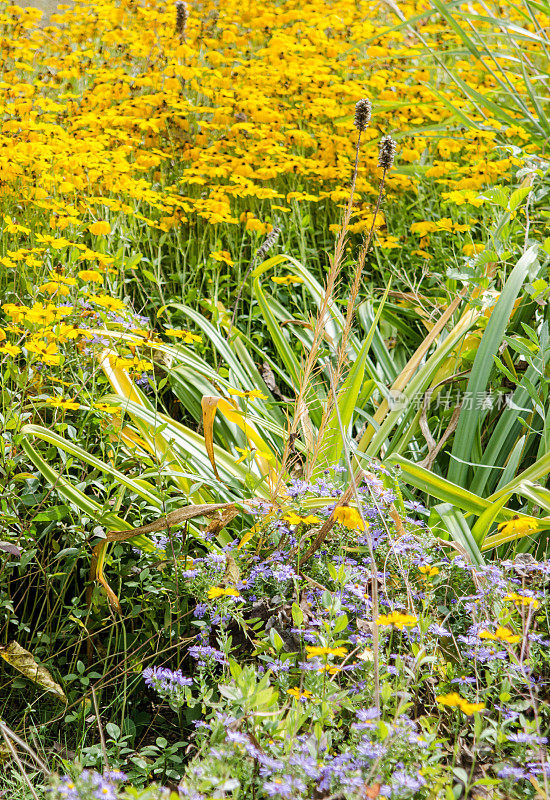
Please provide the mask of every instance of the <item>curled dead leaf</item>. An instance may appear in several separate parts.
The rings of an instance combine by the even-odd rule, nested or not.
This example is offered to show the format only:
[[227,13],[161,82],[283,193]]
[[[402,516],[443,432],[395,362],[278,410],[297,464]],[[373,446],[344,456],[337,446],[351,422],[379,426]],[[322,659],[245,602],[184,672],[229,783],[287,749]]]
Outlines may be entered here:
[[240,571],[238,566],[233,557],[229,555],[226,562],[226,570],[222,582],[223,585],[227,585],[234,586],[239,582],[240,578]]
[[367,647],[364,651],[357,656],[359,660],[372,662],[374,660],[374,656],[372,650],[368,648]]
[[8,553],[16,557],[20,559],[22,554],[20,549],[10,542],[0,541],[0,551]]
[[21,646],[15,640],[6,645],[0,646],[0,656],[11,666],[18,671],[26,678],[38,685],[64,703],[68,702],[62,687],[54,681],[48,670],[44,667],[38,664],[32,654]]

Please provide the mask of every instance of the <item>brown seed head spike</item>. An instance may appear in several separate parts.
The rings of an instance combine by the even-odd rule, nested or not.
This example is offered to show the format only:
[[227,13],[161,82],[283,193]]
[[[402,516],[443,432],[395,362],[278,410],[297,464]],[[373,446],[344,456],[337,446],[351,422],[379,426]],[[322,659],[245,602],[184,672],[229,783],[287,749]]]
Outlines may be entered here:
[[180,37],[184,39],[189,13],[187,3],[182,0],[178,0],[175,4],[176,10],[176,32]]
[[396,147],[396,143],[391,136],[386,136],[381,139],[379,147],[379,156],[378,165],[386,170],[390,169],[394,162]]
[[365,131],[371,119],[372,107],[371,102],[367,99],[362,99],[357,102],[355,110],[354,126],[361,132]]
[[277,241],[282,230],[279,227],[275,226],[255,253],[254,258],[254,263],[258,263],[261,262],[267,253],[274,245]]

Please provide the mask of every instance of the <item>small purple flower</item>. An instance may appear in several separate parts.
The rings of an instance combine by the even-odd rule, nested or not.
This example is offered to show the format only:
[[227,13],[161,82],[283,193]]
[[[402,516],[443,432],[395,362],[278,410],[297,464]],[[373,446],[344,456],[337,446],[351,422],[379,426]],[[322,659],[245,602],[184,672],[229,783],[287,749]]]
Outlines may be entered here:
[[380,714],[379,710],[375,707],[371,707],[366,709],[357,709],[356,714],[357,719],[361,722],[371,722],[380,718]]
[[286,800],[294,800],[298,794],[305,791],[306,786],[302,780],[288,775],[283,775],[263,784],[263,788],[269,798],[283,798]]
[[534,734],[530,734],[523,731],[517,733],[513,733],[508,735],[508,740],[519,743],[536,744],[540,744],[540,745],[548,743],[548,738],[543,736],[539,736]]
[[421,503],[417,501],[404,501],[404,505],[408,510],[413,511],[420,514],[429,515],[429,510]]
[[404,797],[412,795],[425,785],[425,781],[419,773],[413,775],[403,770],[396,770],[392,776],[392,796],[397,797]]
[[128,780],[128,776],[123,772],[119,770],[111,770],[104,773],[104,777],[106,780],[118,782],[124,782]]
[[428,629],[428,633],[432,634],[439,637],[451,637],[452,633],[439,624],[433,623]]
[[160,695],[178,695],[180,687],[191,686],[193,683],[193,679],[189,677],[184,676],[181,670],[173,671],[167,668],[155,667],[149,667],[142,671],[143,677],[147,686],[154,688]]
[[205,615],[208,609],[208,607],[206,603],[197,603],[197,604],[194,610],[193,614],[195,618],[202,619]]
[[207,659],[208,660],[221,664],[226,664],[227,662],[224,653],[208,645],[196,645],[189,648],[189,654],[191,657],[199,660],[199,664],[205,664]]
[[505,779],[511,779],[520,780],[526,778],[526,774],[524,770],[518,767],[514,767],[510,765],[506,765],[497,772],[498,777]]

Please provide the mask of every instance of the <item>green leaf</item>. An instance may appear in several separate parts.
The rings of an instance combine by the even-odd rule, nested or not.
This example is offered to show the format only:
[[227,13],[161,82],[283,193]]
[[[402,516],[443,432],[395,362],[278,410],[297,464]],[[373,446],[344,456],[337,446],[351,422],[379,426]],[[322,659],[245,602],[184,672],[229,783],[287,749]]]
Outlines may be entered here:
[[519,188],[512,193],[508,205],[508,210],[512,213],[517,209],[524,199],[528,196],[531,191],[531,186]]
[[463,406],[455,433],[451,455],[452,461],[449,468],[448,477],[451,482],[461,486],[466,484],[469,463],[472,458],[472,451],[480,420],[484,412],[479,401],[486,391],[492,367],[494,363],[493,358],[497,353],[502,341],[516,300],[530,265],[534,262],[537,256],[538,245],[533,245],[521,257],[512,271],[493,310],[478,348],[466,390],[466,396],[473,399],[472,407]]
[[54,445],[62,450],[75,456],[113,478],[121,485],[134,492],[155,507],[163,509],[163,497],[155,492],[153,486],[142,481],[138,483],[113,467],[107,462],[101,460],[69,440],[65,439],[49,429],[34,425],[25,425],[22,429],[22,434],[28,436],[35,436]]
[[[392,455],[387,461],[400,467],[402,472],[402,477],[405,482],[420,489],[425,493],[456,507],[467,513],[479,516],[491,505],[490,500],[486,500],[471,492],[430,471],[399,455]],[[498,518],[503,520],[510,519],[514,516],[514,512],[504,507],[499,513]]]
[[437,513],[451,538],[458,543],[460,547],[466,551],[473,564],[479,566],[484,563],[483,557],[462,512],[448,503],[443,503],[434,507],[434,511]]
[[296,389],[300,386],[300,381],[301,371],[299,362],[293,352],[271,310],[260,283],[259,278],[254,279],[254,293],[262,313],[263,319],[268,330],[272,341],[278,352],[291,378]]
[[472,536],[478,546],[482,546],[484,540],[502,508],[506,505],[511,495],[505,495],[500,499],[489,505],[479,517],[472,529]]

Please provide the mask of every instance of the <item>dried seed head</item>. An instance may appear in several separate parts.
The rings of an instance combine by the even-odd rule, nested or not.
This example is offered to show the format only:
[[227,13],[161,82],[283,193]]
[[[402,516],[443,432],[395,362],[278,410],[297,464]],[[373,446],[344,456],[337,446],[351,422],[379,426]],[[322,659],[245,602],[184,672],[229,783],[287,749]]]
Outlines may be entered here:
[[187,3],[182,0],[178,0],[175,4],[176,10],[176,32],[182,39],[185,35],[185,34],[189,13]]
[[391,136],[386,136],[381,139],[379,147],[379,154],[378,165],[386,170],[390,169],[394,162],[396,147],[396,143]]
[[274,245],[278,239],[281,232],[280,228],[275,226],[265,239],[254,255],[254,263],[260,263],[263,259],[267,253]]
[[371,117],[372,107],[371,102],[367,99],[362,99],[356,103],[355,111],[354,126],[361,132],[365,131],[370,121]]

